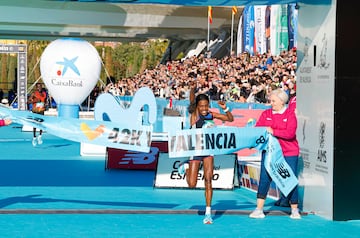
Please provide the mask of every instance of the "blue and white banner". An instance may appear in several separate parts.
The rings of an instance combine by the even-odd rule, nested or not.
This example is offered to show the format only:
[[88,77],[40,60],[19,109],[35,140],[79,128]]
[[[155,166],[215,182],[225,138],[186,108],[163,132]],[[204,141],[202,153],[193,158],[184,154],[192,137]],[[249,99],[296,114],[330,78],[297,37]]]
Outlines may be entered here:
[[266,44],[266,51],[267,53],[270,49],[270,42],[271,34],[270,36],[271,21],[270,17],[271,13],[271,6],[267,6],[266,8],[265,15],[265,28]]
[[237,54],[238,56],[243,53],[243,47],[244,49],[243,42],[243,19],[244,15],[242,15],[244,14],[240,15],[238,26],[237,39]]
[[270,176],[282,193],[286,196],[291,192],[298,183],[298,180],[296,176],[289,165],[287,164],[282,152],[280,145],[277,139],[273,135],[268,134],[264,162],[265,167]]
[[10,118],[14,123],[18,123],[23,125],[37,128],[62,138],[78,142],[99,145],[114,148],[144,152],[149,152],[150,150],[152,130],[152,126],[131,124],[132,123],[125,123],[125,120],[119,122],[88,120],[83,120],[75,118],[68,118],[49,116],[45,116],[26,111],[13,110],[2,105],[0,107],[0,115],[3,117]]
[[297,47],[297,40],[296,42],[297,36],[297,25],[298,11],[295,7],[296,4],[288,4],[288,26],[289,44],[289,49],[292,49],[293,47]]
[[250,54],[251,55],[255,54],[254,53],[254,32],[255,28],[254,17],[254,6],[246,6],[243,11],[244,18],[243,21],[243,26],[244,34],[243,32],[244,46],[244,50]]
[[261,54],[266,53],[266,29],[265,22],[266,6],[262,5],[258,5],[260,6],[254,6],[254,14],[255,22],[254,20],[255,26],[255,44],[256,48],[255,50],[256,52]]
[[267,132],[265,127],[223,127],[218,127],[193,129],[173,131],[169,132],[168,146],[169,156],[170,158],[194,156],[213,155],[230,154],[246,148],[255,148],[258,150],[265,150],[265,167],[272,179],[284,195],[288,195],[291,190],[297,185],[298,181],[294,173],[284,159],[280,145],[276,138],[271,135]]
[[280,15],[281,5],[271,5],[270,18],[270,50],[272,55],[279,55],[280,53],[280,39],[279,33],[281,29],[280,24]]
[[289,50],[288,49],[289,42],[288,29],[288,10],[287,5],[283,4],[280,8],[280,13],[279,17],[280,17],[279,21],[280,31],[278,32],[279,34],[279,47],[280,52]]
[[263,149],[265,145],[267,134],[266,128],[262,127],[248,128],[221,126],[217,126],[219,127],[192,129],[173,131],[168,132],[169,139],[168,140],[168,149],[170,158],[179,157],[194,156],[213,155],[228,154],[233,153],[245,148],[255,148],[259,150]]

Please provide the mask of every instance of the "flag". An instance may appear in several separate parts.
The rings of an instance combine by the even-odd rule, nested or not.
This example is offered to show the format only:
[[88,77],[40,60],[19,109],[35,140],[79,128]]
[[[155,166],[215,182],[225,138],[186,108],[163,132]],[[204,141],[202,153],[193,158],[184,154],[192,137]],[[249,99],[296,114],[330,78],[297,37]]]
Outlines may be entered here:
[[210,24],[212,24],[212,7],[210,6],[208,6],[208,19]]
[[254,6],[250,5],[245,7],[243,11],[244,18],[243,21],[243,34],[244,48],[243,50],[247,52],[251,55],[254,55],[254,46],[255,40],[254,42],[255,36],[255,29],[254,24],[255,26],[254,20],[255,22],[254,15]]
[[231,43],[230,54],[233,54],[233,35],[234,21],[234,17],[237,12],[237,8],[238,7],[234,6],[232,8],[232,15],[231,30]]
[[297,35],[297,21],[298,11],[295,6],[297,5],[295,4],[288,4],[288,29],[289,47],[287,48],[291,49],[297,46],[297,41],[296,43]]
[[234,6],[232,8],[232,13],[234,16],[237,12],[237,8],[238,7]]
[[207,51],[209,51],[210,45],[210,26],[212,23],[212,7],[210,6],[208,6],[208,22],[207,27],[208,25],[207,41]]
[[237,35],[237,48],[236,46],[237,51],[237,55],[241,54],[242,53],[243,53],[244,46],[243,45],[244,41],[243,43],[243,31],[244,33],[243,24],[243,17],[245,16],[241,15],[240,15],[239,19]]

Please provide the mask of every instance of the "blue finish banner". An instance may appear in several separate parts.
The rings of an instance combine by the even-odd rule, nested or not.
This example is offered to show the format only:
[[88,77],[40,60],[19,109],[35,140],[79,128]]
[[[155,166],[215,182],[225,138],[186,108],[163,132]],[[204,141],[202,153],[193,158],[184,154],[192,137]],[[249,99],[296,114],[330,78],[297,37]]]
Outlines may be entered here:
[[298,181],[292,170],[286,162],[283,156],[281,148],[278,140],[267,132],[265,127],[237,127],[218,126],[218,127],[193,129],[173,131],[169,132],[168,144],[169,158],[196,156],[230,154],[246,148],[254,148],[260,151],[265,149],[265,168],[277,186],[284,195],[288,195],[295,186],[297,185]]
[[233,153],[245,148],[255,148],[261,151],[265,145],[267,134],[266,128],[260,127],[243,128],[239,127],[217,126],[218,127],[170,131],[168,133],[168,149],[170,158],[179,157],[194,156],[213,155],[228,154]]
[[89,120],[83,120],[75,118],[66,118],[40,115],[27,111],[12,110],[4,106],[0,105],[0,115],[4,117],[9,118],[15,123],[40,129],[62,138],[78,142],[92,144],[114,148],[144,152],[149,152],[150,150],[152,131],[152,126],[140,125],[125,123],[125,121],[118,122]]
[[277,139],[273,135],[268,134],[266,146],[265,150],[266,150],[265,154],[264,163],[266,169],[270,176],[282,193],[286,196],[293,190],[298,183],[297,177],[296,176],[289,165],[288,165],[283,156],[280,145]]

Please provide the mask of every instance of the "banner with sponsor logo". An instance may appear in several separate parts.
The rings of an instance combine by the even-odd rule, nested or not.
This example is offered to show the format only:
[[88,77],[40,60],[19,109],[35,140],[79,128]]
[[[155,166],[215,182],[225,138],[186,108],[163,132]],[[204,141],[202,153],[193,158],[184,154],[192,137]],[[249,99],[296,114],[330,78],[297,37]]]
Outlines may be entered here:
[[208,155],[230,154],[236,152],[241,149],[248,148],[255,148],[259,150],[263,149],[265,145],[267,134],[265,127],[257,127],[245,128],[225,126],[218,126],[211,128],[189,129],[185,130],[171,131],[168,132],[169,138],[169,157],[172,158],[176,157]]
[[118,149],[114,148],[106,148],[106,169],[138,169],[155,170],[160,152],[167,152],[168,147],[166,141],[152,141],[150,150],[148,153],[135,151]]
[[254,20],[255,26],[255,43],[256,48],[255,50],[256,52],[261,54],[266,53],[266,29],[265,22],[266,6],[263,5],[259,6],[261,5],[257,6],[254,6],[254,10],[255,22]]
[[0,115],[11,119],[15,122],[23,125],[37,128],[62,138],[78,142],[81,142],[115,148],[139,151],[144,152],[149,152],[150,148],[152,131],[152,126],[140,125],[134,125],[130,123],[105,121],[89,120],[85,120],[74,118],[66,118],[49,116],[45,116],[26,111],[11,110],[10,108],[0,105]]
[[243,42],[243,19],[244,15],[242,15],[244,14],[240,15],[239,19],[237,35],[237,46],[236,50],[237,48],[236,55],[239,56],[242,52],[243,54],[243,47],[244,49]]
[[14,99],[9,101],[9,104],[13,106],[14,108],[18,108],[20,110],[26,110],[27,106],[27,101],[28,97],[27,92],[27,71],[28,67],[27,54],[27,45],[25,44],[0,44],[0,54],[5,53],[11,53],[9,54],[17,53],[17,70],[16,74],[17,82],[17,101]]
[[243,33],[244,47],[244,51],[248,52],[251,55],[255,54],[254,53],[254,6],[246,6],[243,11],[244,18],[243,21]]
[[168,149],[170,158],[209,155],[213,155],[230,154],[244,148],[255,148],[258,150],[266,150],[264,161],[266,170],[284,195],[288,195],[295,186],[297,185],[298,181],[292,170],[284,159],[280,145],[277,139],[267,132],[265,127],[247,127],[243,128],[222,126],[217,127],[183,130],[169,133]]
[[[332,1],[332,3],[323,5],[310,4],[301,4],[298,25],[298,45],[297,49],[298,61],[298,67],[296,75],[297,79],[297,106],[298,124],[297,133],[299,140],[300,151],[301,155],[299,177],[300,186],[302,190],[303,198],[303,208],[307,210],[316,212],[322,216],[329,219],[334,219],[334,197],[335,185],[339,187],[339,183],[334,185],[335,151],[337,150],[335,142],[339,140],[335,130],[343,130],[336,121],[335,116],[338,112],[335,111],[335,105],[340,101],[336,97],[335,93],[340,85],[336,83],[339,79],[335,72],[337,61],[336,50],[338,50],[336,42],[338,35],[336,28],[337,24],[337,5],[336,1]],[[312,105],[307,102],[317,102]],[[349,179],[349,183],[355,182]],[[343,143],[350,143],[347,140]]]
[[[178,170],[179,164],[183,161],[189,159],[188,157],[178,158],[169,158],[169,154],[165,153],[160,153],[158,161],[154,187],[173,188],[184,188],[188,187],[186,180],[186,175],[179,175]],[[236,155],[232,154],[230,155],[218,155],[214,156],[214,170],[213,174],[212,187],[216,189],[234,189],[234,183],[235,163]],[[198,176],[198,180],[196,188],[204,188],[204,178],[202,166],[201,167]]]
[[298,11],[296,8],[296,4],[288,4],[288,26],[289,44],[289,49],[291,49],[295,47],[297,47],[297,29],[298,21],[297,23],[298,17]]
[[271,6],[267,6],[266,8],[265,15],[265,28],[266,44],[266,51],[267,53],[270,49],[270,40],[271,36],[270,33],[271,21],[270,17],[271,13]]
[[131,104],[124,107],[119,102],[116,97],[108,93],[104,93],[99,95],[95,103],[94,116],[96,120],[85,120],[72,117],[57,117],[41,115],[26,111],[17,111],[0,104],[0,115],[11,119],[16,123],[31,127],[37,128],[62,138],[74,141],[79,142],[114,148],[144,152],[149,152],[152,137],[153,125],[156,121],[157,113],[157,109],[155,97],[151,89],[147,87],[141,87],[135,94],[132,99]]
[[287,5],[282,4],[280,8],[280,16],[279,14],[280,19],[279,23],[280,27],[279,38],[279,44],[278,44],[280,48],[279,47],[280,52],[289,50],[288,49],[289,42],[288,29],[288,10]]
[[280,53],[280,47],[279,42],[280,42],[279,38],[280,26],[280,22],[279,24],[281,6],[279,5],[271,5],[270,18],[270,50],[272,55],[279,55]]
[[266,169],[270,176],[282,193],[286,196],[295,188],[298,183],[296,176],[290,167],[286,162],[284,157],[279,143],[277,139],[273,135],[268,134],[267,147],[266,145],[264,163]]

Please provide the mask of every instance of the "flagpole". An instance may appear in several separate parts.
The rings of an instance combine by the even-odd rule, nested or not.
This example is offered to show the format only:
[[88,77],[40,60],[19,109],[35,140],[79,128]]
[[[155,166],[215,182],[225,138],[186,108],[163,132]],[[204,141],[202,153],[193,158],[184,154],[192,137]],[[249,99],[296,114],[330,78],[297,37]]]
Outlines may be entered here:
[[208,26],[207,41],[207,51],[209,51],[209,47],[210,35],[210,10],[208,6],[208,15],[207,20]]
[[208,20],[208,27],[207,40],[207,51],[209,51],[209,45],[210,31],[210,24]]
[[234,15],[233,13],[231,14],[232,16],[231,32],[231,43],[230,52],[230,56],[231,56],[233,49],[233,34],[234,20]]

